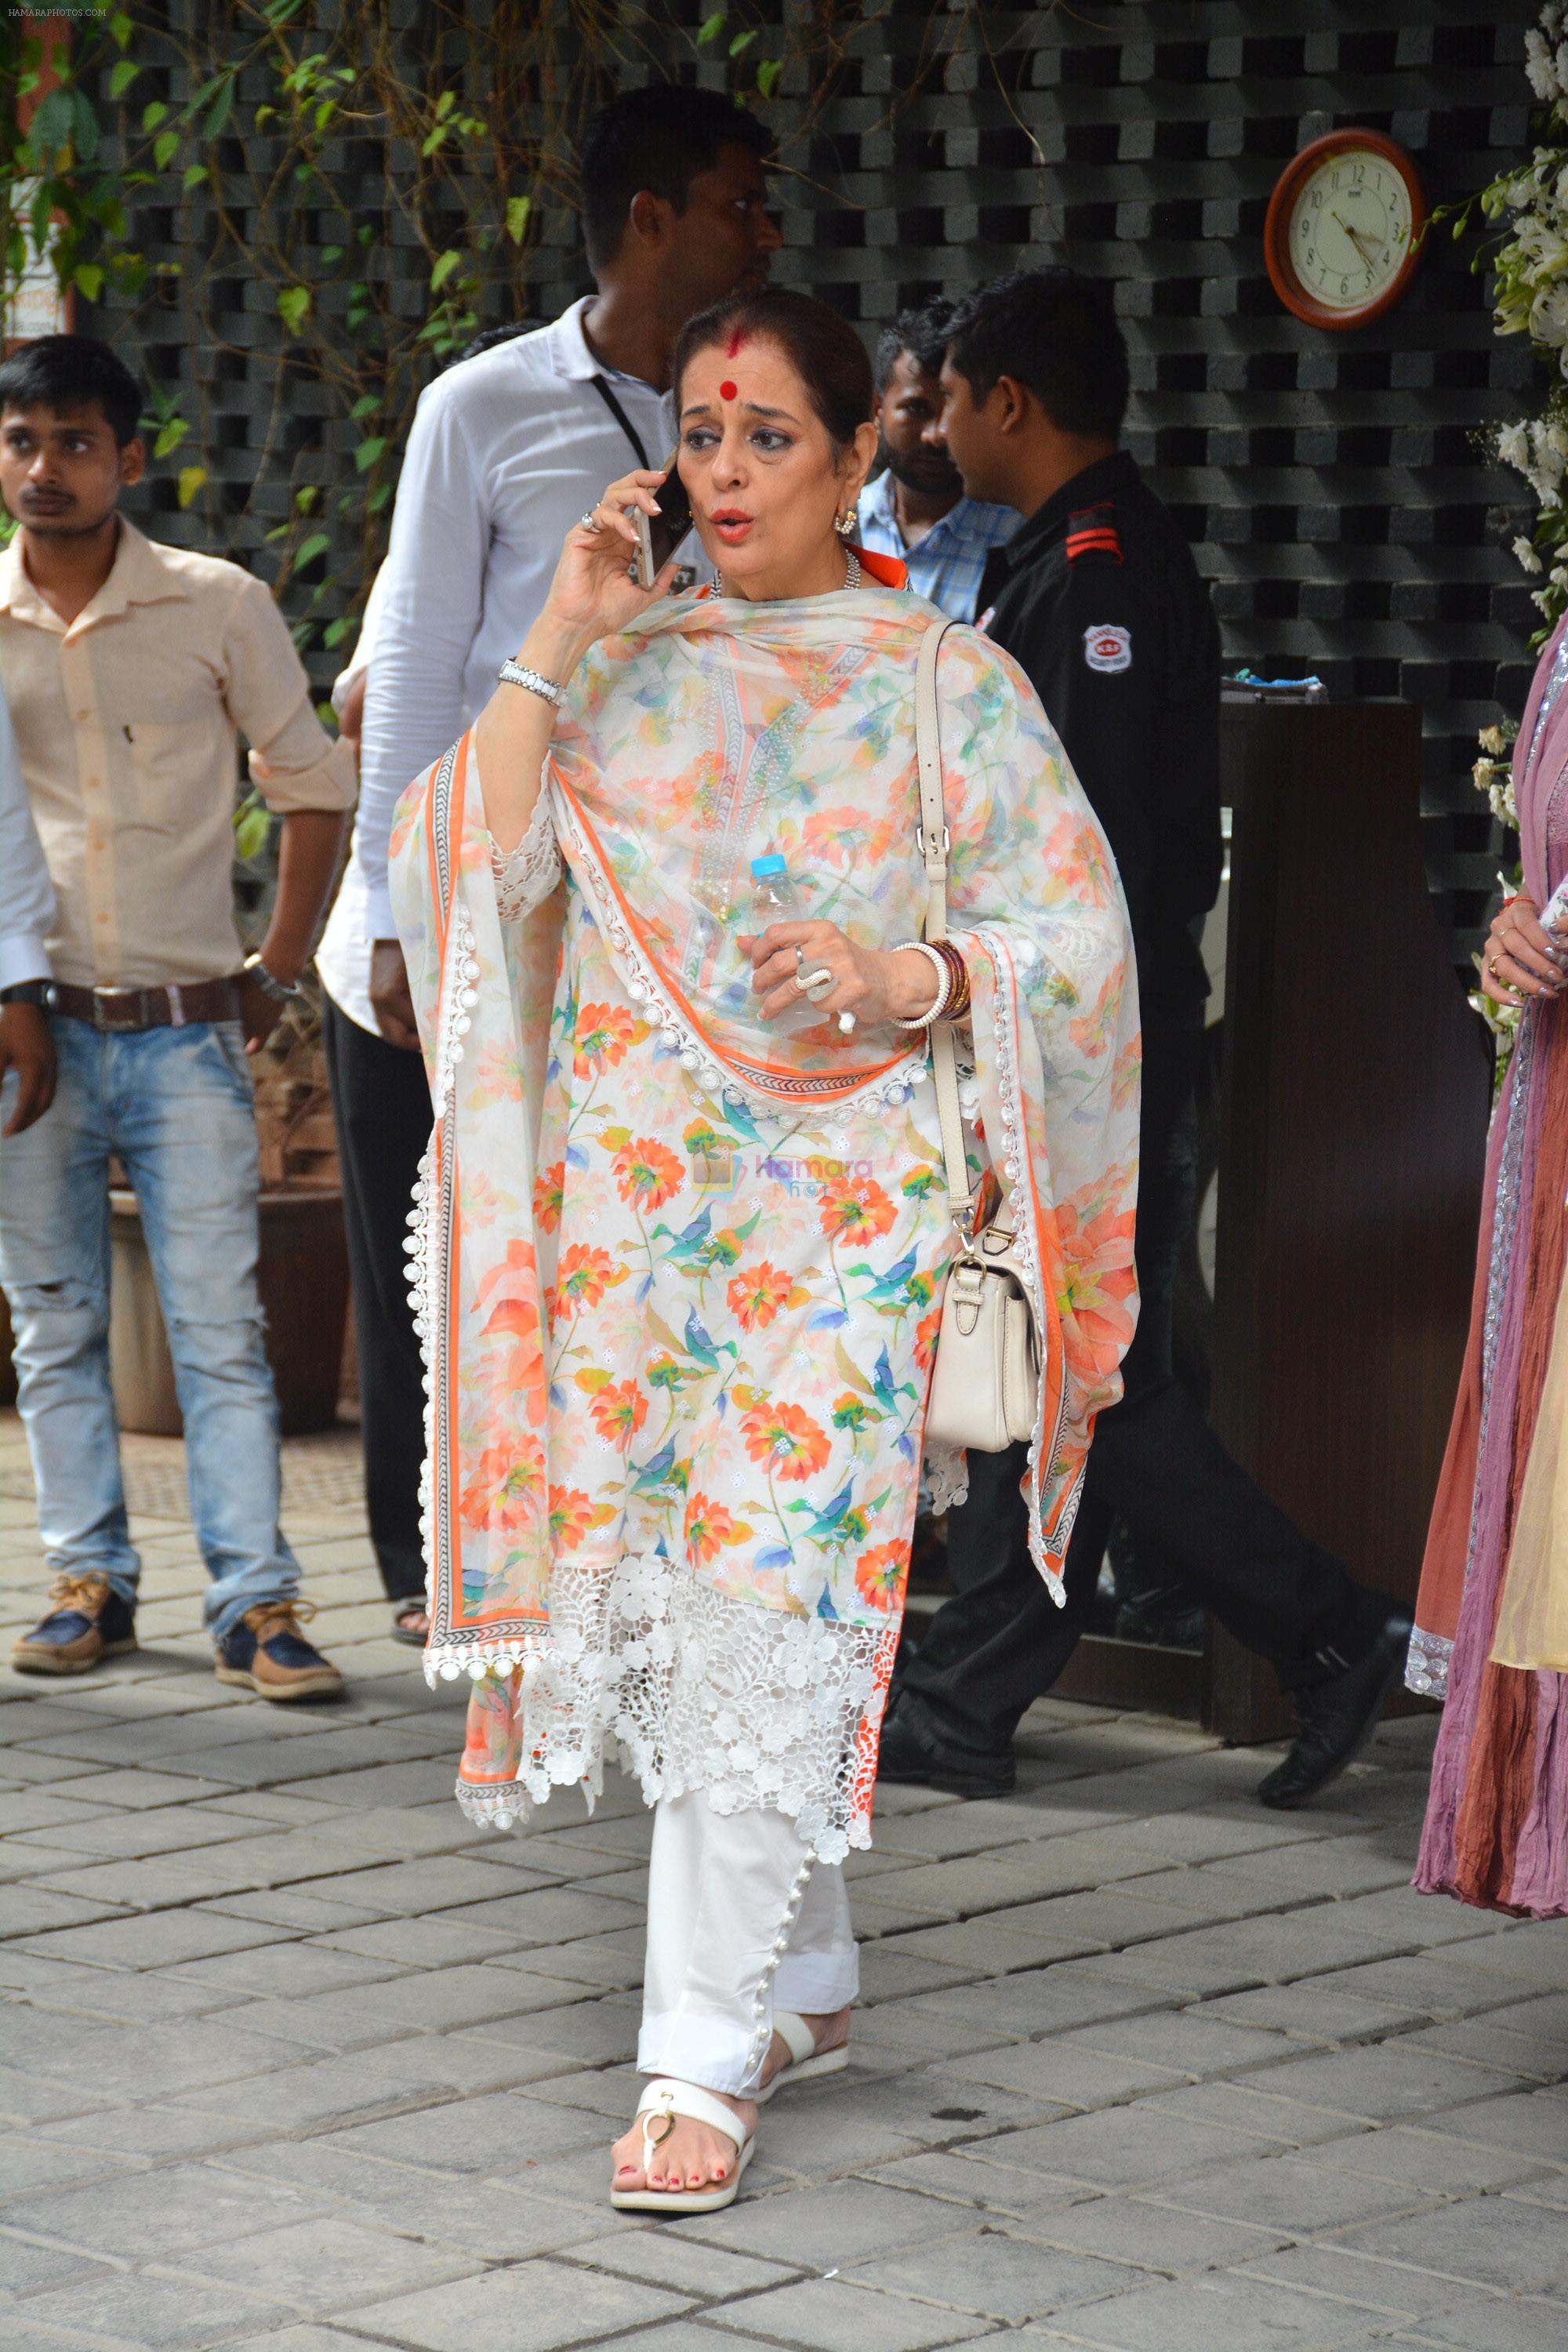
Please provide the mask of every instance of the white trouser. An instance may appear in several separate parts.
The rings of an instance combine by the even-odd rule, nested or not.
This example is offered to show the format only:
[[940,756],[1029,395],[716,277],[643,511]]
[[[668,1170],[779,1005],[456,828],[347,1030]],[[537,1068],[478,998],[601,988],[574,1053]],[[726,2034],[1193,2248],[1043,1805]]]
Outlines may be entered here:
[[853,2002],[858,1989],[858,1967],[842,1867],[816,1863],[791,1821],[775,1811],[752,1810],[728,1815],[716,1814],[700,1790],[660,1801],[656,1808],[650,1868],[643,2020],[637,2061],[640,2074],[665,2075],[733,2095],[756,2088],[772,2035],[774,2006],[807,2014],[831,2013]]

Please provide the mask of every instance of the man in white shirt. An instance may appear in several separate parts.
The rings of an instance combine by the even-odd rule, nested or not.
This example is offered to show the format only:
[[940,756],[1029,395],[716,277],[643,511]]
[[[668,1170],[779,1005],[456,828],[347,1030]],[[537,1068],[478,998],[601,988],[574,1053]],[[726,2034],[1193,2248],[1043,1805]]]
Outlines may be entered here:
[[56,1090],[57,1057],[46,1008],[50,966],[46,942],[57,921],[54,890],[31,814],[15,733],[4,693],[0,691],[0,1134],[19,1135],[48,1108]]
[[542,604],[565,532],[610,481],[635,465],[661,465],[676,439],[667,380],[674,342],[689,317],[731,292],[761,289],[781,236],[768,212],[764,164],[773,142],[759,122],[722,94],[660,84],[615,99],[590,123],[580,159],[584,243],[597,290],[548,326],[458,363],[422,395],[402,470],[387,560],[378,579],[361,736],[361,794],[350,866],[320,954],[355,1305],[367,1493],[373,1538],[400,1634],[422,1643],[426,1630],[416,1482],[424,1449],[422,1369],[405,1289],[406,1213],[430,1116],[411,1002],[387,894],[386,860],[393,810],[405,788],[472,722]]

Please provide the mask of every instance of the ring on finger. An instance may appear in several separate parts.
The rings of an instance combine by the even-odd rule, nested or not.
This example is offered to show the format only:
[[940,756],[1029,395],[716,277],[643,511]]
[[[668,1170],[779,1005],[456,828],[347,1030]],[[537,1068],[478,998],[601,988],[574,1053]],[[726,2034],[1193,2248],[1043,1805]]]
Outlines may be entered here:
[[604,527],[595,509],[589,509],[581,519],[580,527],[590,532],[600,532]]

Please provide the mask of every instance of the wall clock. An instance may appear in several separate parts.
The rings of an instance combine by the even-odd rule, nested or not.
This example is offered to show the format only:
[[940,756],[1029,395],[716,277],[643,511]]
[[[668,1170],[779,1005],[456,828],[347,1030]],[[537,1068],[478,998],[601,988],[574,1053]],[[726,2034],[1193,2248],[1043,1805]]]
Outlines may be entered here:
[[1264,231],[1265,256],[1271,282],[1279,299],[1304,322],[1338,331],[1362,326],[1378,318],[1404,295],[1415,268],[1427,208],[1413,162],[1393,140],[1374,131],[1349,127],[1318,139],[1300,151],[1281,173],[1269,203]]

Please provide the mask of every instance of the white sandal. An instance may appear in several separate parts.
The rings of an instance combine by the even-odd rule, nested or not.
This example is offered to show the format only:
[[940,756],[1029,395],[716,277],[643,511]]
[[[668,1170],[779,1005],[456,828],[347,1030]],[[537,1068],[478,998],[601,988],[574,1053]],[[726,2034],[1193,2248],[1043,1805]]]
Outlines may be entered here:
[[[730,2107],[700,2087],[661,2077],[648,2084],[639,2101],[635,2120],[641,2120],[645,2180],[654,2150],[667,2137],[678,2116],[701,2123],[731,2138],[739,2153],[733,2171],[720,2184],[704,2189],[641,2188],[634,2190],[611,2189],[611,2203],[616,2210],[693,2214],[715,2211],[732,2204],[754,2148],[754,2139]],[[662,2120],[667,2128],[656,2129]]]
[[777,2091],[787,2084],[830,2074],[846,2067],[849,2059],[847,2043],[829,2050],[818,2050],[812,2027],[801,2014],[783,2010],[774,2010],[773,2029],[784,2040],[790,2052],[790,2060],[764,2085],[748,2095],[760,2105],[772,2098]]

